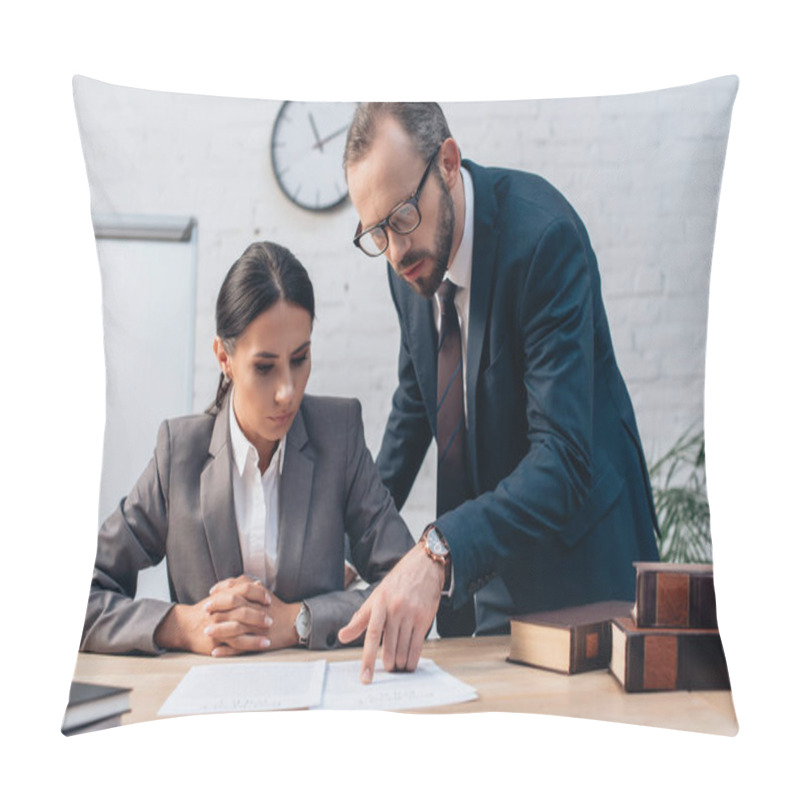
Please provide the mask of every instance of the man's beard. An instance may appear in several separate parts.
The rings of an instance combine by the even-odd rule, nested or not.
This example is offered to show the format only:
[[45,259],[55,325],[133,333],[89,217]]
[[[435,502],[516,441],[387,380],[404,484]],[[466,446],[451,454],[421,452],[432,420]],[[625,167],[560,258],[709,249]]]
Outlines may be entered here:
[[433,296],[441,284],[448,267],[454,232],[454,206],[452,198],[440,174],[437,171],[436,176],[442,190],[441,198],[439,204],[439,219],[435,239],[435,252],[425,251],[412,251],[405,256],[400,266],[404,267],[413,265],[423,258],[430,258],[433,262],[433,270],[429,275],[416,278],[412,284],[416,291],[422,295],[429,298]]

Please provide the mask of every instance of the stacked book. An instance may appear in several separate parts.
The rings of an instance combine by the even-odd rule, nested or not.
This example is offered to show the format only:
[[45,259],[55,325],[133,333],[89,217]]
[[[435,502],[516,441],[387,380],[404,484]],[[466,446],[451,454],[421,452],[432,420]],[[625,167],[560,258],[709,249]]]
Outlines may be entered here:
[[730,682],[717,624],[712,565],[708,564],[678,564],[651,562],[636,562],[636,602],[612,601],[511,617],[510,661],[570,674],[608,668],[626,691],[730,689]]
[[61,730],[64,735],[70,735],[109,728],[120,725],[122,715],[130,710],[129,694],[131,690],[126,688],[73,681],[70,688],[69,699]]
[[627,691],[730,689],[727,666],[717,625],[716,605],[712,564],[683,564],[636,562],[636,601],[631,617],[614,619],[612,625],[612,655],[609,669]]

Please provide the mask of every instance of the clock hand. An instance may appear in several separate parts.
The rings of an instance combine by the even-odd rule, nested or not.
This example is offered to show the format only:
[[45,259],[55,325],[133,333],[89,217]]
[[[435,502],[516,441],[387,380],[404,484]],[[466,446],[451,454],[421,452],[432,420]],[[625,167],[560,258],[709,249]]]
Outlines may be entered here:
[[316,141],[315,148],[322,150],[322,146],[323,142],[321,142],[314,120],[313,115],[309,112],[308,116]]
[[350,124],[347,124],[327,136],[323,139],[318,141],[314,147],[322,150],[322,146],[327,143],[334,138],[338,136],[348,130]]

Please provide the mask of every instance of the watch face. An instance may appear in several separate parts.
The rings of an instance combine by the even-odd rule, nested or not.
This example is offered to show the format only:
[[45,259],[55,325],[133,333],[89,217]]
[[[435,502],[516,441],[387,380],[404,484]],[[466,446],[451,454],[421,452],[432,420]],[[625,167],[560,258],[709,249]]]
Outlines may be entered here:
[[330,209],[342,203],[348,195],[342,161],[346,135],[356,107],[356,103],[322,102],[284,102],[273,126],[271,153],[273,170],[281,190],[297,205],[307,210],[318,211]]
[[448,554],[448,550],[443,543],[435,528],[429,531],[427,535],[427,542],[430,552],[436,555],[445,556]]
[[295,626],[299,636],[302,639],[307,638],[310,632],[310,614],[308,608],[305,604],[302,603],[300,611],[296,619]]

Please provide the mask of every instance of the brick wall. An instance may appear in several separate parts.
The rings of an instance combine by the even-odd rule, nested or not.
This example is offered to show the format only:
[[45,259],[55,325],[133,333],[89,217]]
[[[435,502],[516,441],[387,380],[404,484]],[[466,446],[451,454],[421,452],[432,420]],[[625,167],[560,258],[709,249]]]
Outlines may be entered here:
[[[721,84],[712,81],[699,87],[620,97],[538,101],[442,103],[463,155],[486,165],[506,166],[539,173],[556,185],[583,216],[597,253],[608,315],[619,364],[630,389],[648,459],[663,453],[690,425],[702,423],[709,270],[725,136],[713,133],[723,113],[715,101]],[[313,214],[294,207],[280,192],[270,169],[269,141],[279,102],[154,93],[81,80],[75,89],[92,184],[92,210],[97,213],[186,214],[198,219],[198,256],[194,407],[201,410],[213,397],[219,372],[211,352],[214,300],[225,272],[251,240],[272,239],[291,248],[312,274],[318,306],[309,392],[360,397],[369,447],[376,453],[395,382],[398,331],[382,261],[365,259],[349,244],[357,219],[349,202],[330,213]],[[433,513],[433,475],[430,455],[403,514],[417,533]]]

